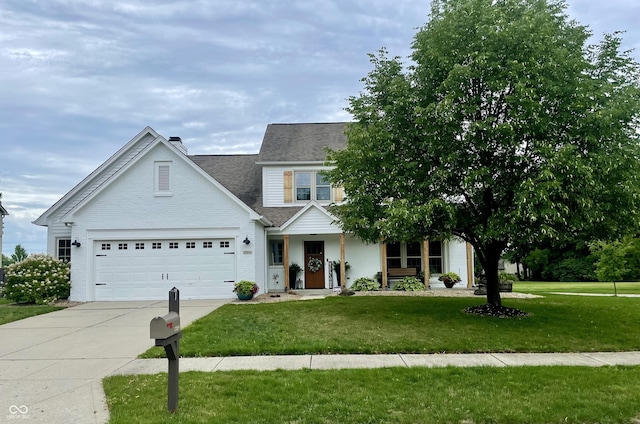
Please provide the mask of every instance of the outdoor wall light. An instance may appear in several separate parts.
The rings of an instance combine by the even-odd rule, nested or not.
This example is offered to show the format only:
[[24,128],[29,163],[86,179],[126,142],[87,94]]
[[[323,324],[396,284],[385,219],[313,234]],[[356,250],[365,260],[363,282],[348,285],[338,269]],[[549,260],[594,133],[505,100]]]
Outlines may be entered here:
[[70,244],[76,247],[80,247],[81,245],[81,244],[77,239],[75,240],[73,240],[75,241]]
[[248,235],[247,238],[246,236],[243,242],[244,244],[248,245],[250,244],[250,240],[248,239]]

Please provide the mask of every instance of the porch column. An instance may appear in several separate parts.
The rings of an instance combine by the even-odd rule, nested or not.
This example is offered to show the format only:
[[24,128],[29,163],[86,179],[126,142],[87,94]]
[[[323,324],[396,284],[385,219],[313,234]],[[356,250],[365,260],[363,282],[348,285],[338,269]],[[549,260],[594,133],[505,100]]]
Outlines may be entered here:
[[423,242],[422,256],[424,277],[424,281],[425,287],[429,287],[430,274],[429,255],[429,242],[426,238]]
[[473,266],[473,251],[472,246],[471,244],[467,242],[466,244],[467,268],[467,275],[468,283],[467,287],[470,288],[472,287],[474,281]]
[[341,288],[347,287],[346,286],[346,274],[345,251],[345,237],[344,233],[340,233],[340,274]]
[[284,272],[284,283],[285,291],[288,291],[290,289],[289,272],[289,235],[284,235],[283,252],[284,258],[283,256]]
[[387,272],[387,246],[385,242],[381,242],[381,262],[382,268],[381,266],[382,280],[382,287],[380,288],[384,289],[387,288],[388,284]]

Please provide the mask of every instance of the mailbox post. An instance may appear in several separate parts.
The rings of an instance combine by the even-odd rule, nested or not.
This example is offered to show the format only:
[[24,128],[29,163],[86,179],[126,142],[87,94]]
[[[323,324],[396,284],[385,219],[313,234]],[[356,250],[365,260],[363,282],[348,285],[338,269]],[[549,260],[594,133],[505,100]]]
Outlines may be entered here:
[[174,287],[169,292],[169,313],[163,316],[153,318],[150,323],[150,338],[155,339],[155,345],[164,347],[168,362],[168,410],[175,413],[178,403],[178,388],[179,366],[179,341],[182,335],[179,312],[179,290]]

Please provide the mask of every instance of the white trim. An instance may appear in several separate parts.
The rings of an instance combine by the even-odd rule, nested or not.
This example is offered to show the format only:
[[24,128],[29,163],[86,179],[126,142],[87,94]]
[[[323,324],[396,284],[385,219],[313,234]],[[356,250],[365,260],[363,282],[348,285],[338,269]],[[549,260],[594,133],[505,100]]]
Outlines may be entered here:
[[[338,221],[337,217],[336,217],[330,213],[323,207],[315,201],[309,201],[309,203],[305,206],[279,228],[279,231],[284,234],[285,230],[308,211],[312,208],[314,208],[322,212],[332,223]],[[336,228],[336,231],[331,233],[322,233],[325,234],[338,234],[342,232],[341,228]]]

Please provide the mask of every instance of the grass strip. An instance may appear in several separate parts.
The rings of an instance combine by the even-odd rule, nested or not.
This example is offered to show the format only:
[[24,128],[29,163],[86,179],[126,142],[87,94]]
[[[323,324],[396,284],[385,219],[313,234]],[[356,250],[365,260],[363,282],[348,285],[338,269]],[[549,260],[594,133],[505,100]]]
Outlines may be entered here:
[[65,308],[60,307],[45,305],[23,304],[16,304],[11,302],[4,298],[0,298],[0,325],[20,320],[26,318],[51,312]]
[[640,391],[640,367],[517,367],[513,368],[395,368],[365,370],[289,371],[254,372],[246,371],[205,373],[189,372],[181,374],[178,412],[172,415],[166,411],[166,374],[108,377],[104,381],[112,424],[127,423],[324,423],[445,423],[628,423],[640,419],[640,408],[637,395]]
[[[181,355],[189,357],[281,354],[390,353],[436,353],[440,352],[463,353],[492,352],[576,352],[640,350],[640,298],[585,297],[549,295],[541,299],[505,299],[504,305],[531,312],[531,317],[505,319],[470,315],[462,312],[467,306],[485,303],[482,298],[384,297],[331,297],[321,300],[245,305],[226,305],[188,326],[181,341]],[[165,357],[162,348],[152,348],[141,357]]]

